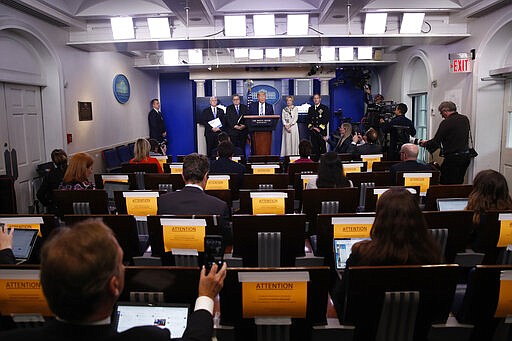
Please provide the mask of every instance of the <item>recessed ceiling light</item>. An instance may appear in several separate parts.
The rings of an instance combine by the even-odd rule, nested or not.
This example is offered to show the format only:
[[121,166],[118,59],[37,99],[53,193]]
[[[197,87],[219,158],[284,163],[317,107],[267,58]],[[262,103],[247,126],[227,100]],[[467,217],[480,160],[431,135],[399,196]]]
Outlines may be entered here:
[[131,17],[115,17],[111,19],[111,25],[114,39],[131,39],[135,38],[135,34],[133,26],[133,21]]
[[241,15],[237,16],[225,16],[224,19],[224,32],[225,36],[229,37],[238,36],[246,36],[246,19],[245,15]]
[[147,18],[147,21],[150,33],[150,37],[153,39],[162,38],[168,38],[171,36],[168,18],[166,17],[164,18]]
[[202,20],[202,18],[198,17],[191,17],[193,18],[189,18],[189,20],[194,22],[198,22]]
[[261,15],[253,15],[254,35],[257,36],[275,36],[275,18],[273,14],[263,14]]
[[341,14],[335,14],[337,15],[333,15],[332,18],[337,19],[345,18],[345,15]]
[[387,13],[366,13],[365,21],[364,26],[364,34],[382,34],[385,32],[387,19]]

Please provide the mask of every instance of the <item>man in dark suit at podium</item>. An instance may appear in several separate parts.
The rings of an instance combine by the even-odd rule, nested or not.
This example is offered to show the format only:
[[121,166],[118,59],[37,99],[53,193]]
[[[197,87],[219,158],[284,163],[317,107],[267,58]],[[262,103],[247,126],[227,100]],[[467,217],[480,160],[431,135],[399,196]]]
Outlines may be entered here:
[[327,125],[330,120],[330,113],[329,108],[325,105],[321,103],[321,96],[318,94],[314,94],[313,99],[314,105],[310,106],[308,110],[308,116],[307,118],[308,128],[310,132],[310,138],[312,145],[312,154],[315,155],[315,159],[318,159],[320,155],[326,153],[326,145],[325,140],[322,138],[327,135]]
[[211,157],[212,156],[212,150],[217,146],[218,140],[218,134],[224,129],[225,119],[224,111],[220,108],[217,107],[218,102],[217,97],[213,96],[210,99],[210,106],[203,110],[201,117],[199,121],[205,128],[205,135],[207,147],[207,155]]
[[240,103],[240,97],[238,94],[234,94],[232,97],[233,104],[229,105],[226,109],[225,122],[226,123],[225,130],[229,135],[232,143],[237,147],[241,149],[245,156],[245,147],[247,138],[248,130],[245,124],[244,114],[246,116],[249,112],[249,108],[245,105]]
[[274,115],[273,105],[266,103],[266,95],[265,91],[261,90],[257,92],[257,95],[258,100],[259,101],[250,103],[249,108],[249,114],[252,115]]

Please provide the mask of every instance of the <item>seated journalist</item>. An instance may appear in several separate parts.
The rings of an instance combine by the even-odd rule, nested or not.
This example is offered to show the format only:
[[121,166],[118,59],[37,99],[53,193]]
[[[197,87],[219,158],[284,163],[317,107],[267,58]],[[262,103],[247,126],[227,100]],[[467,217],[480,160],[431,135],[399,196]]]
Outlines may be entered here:
[[[170,340],[169,330],[151,326],[135,327],[118,334],[112,327],[110,319],[114,305],[124,288],[124,277],[123,252],[110,229],[99,220],[90,219],[76,224],[73,228],[66,227],[58,229],[44,245],[41,252],[41,270],[40,275],[43,292],[56,319],[48,322],[42,327],[17,329],[0,333],[0,340],[32,341],[93,340]],[[207,276],[204,266],[201,270],[197,300],[194,311],[190,316],[182,340],[211,341],[213,330],[212,316],[215,297],[222,287],[226,272],[226,264],[219,270],[215,264]]]

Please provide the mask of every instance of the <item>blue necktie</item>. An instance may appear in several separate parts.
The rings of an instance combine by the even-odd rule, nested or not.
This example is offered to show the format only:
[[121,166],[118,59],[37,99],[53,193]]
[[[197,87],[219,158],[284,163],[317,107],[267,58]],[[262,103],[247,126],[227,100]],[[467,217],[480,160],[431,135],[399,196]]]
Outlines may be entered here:
[[216,115],[216,108],[213,108],[213,112],[214,118],[218,117]]

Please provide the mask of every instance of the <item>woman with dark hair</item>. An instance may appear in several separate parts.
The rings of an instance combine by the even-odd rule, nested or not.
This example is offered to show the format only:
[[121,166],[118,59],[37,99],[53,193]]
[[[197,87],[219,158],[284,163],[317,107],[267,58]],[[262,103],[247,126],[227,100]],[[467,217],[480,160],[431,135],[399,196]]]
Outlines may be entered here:
[[53,190],[58,189],[62,181],[68,165],[67,155],[64,150],[60,149],[54,149],[51,154],[51,158],[53,162],[53,167],[45,176],[40,187],[37,192],[37,197],[40,202],[47,208],[47,213],[56,213],[56,209],[55,205],[53,201]]
[[352,248],[352,252],[347,261],[347,266],[364,265],[372,266],[381,265],[408,265],[437,264],[442,261],[439,247],[433,239],[427,232],[425,220],[417,202],[413,195],[407,190],[403,188],[391,188],[381,195],[377,203],[375,219],[370,234],[371,240],[367,240],[356,243]]
[[316,180],[309,181],[305,189],[328,188],[334,188],[351,187],[350,181],[343,175],[343,171],[342,164],[338,157],[337,153],[333,152],[328,152],[321,156],[319,165],[318,176]]
[[500,250],[496,246],[496,240],[489,238],[489,232],[487,226],[487,212],[495,210],[503,211],[508,210],[512,210],[512,201],[506,179],[503,175],[496,171],[490,169],[479,172],[475,177],[473,183],[473,190],[469,195],[466,210],[473,210],[473,231],[470,237],[470,247],[476,252],[486,253],[482,264],[493,264],[497,261]]
[[63,181],[59,187],[60,190],[84,190],[95,189],[94,183],[89,182],[89,178],[93,173],[93,161],[92,157],[85,153],[77,153],[72,156],[66,171],[63,178]]
[[312,145],[310,141],[305,139],[304,139],[300,141],[298,149],[299,149],[299,154],[300,158],[294,161],[296,162],[293,163],[313,163],[313,162],[310,158],[312,150]]
[[512,210],[512,201],[506,179],[501,173],[490,169],[481,171],[475,176],[473,183],[473,190],[469,195],[466,210],[473,210],[473,224],[479,224],[481,215],[490,210]]
[[157,164],[158,173],[163,173],[163,169],[159,162],[156,158],[150,156],[151,145],[149,141],[143,138],[139,138],[136,142],[134,146],[134,157],[130,161],[131,164]]

